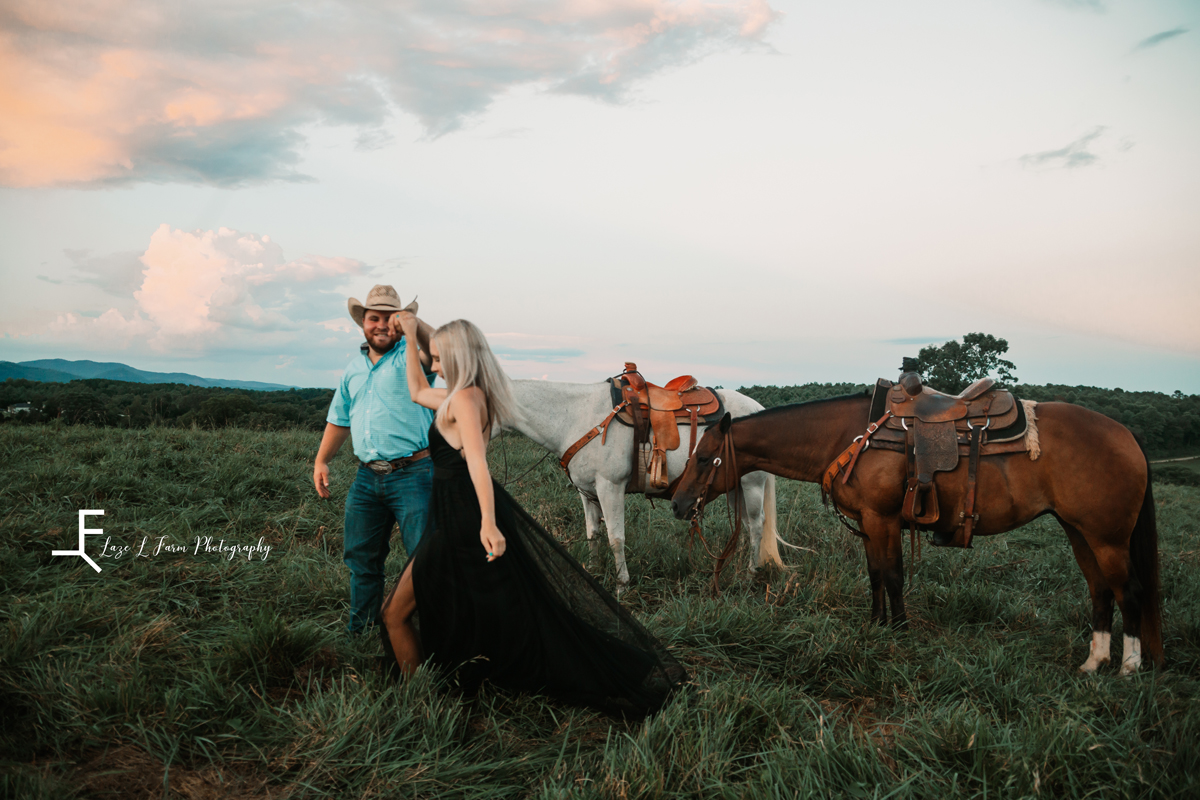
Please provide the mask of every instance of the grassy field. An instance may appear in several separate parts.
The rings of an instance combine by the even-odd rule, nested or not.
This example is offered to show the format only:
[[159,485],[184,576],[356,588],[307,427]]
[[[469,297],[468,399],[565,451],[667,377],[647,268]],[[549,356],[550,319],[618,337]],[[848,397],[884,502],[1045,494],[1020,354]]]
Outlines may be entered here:
[[1186,486],[1200,486],[1200,458],[1191,458],[1184,460],[1174,459],[1152,465],[1152,469],[1166,482]]
[[[690,668],[694,683],[653,719],[637,725],[528,697],[486,690],[476,698],[459,697],[428,672],[395,686],[379,676],[376,638],[350,639],[344,633],[348,576],[341,562],[341,511],[353,464],[344,454],[336,463],[334,501],[320,502],[309,481],[318,436],[296,432],[1,427],[0,795],[24,798],[117,797],[248,798],[311,797],[1200,797],[1200,488],[1157,484],[1168,667],[1120,680],[1113,665],[1089,678],[1075,672],[1087,653],[1090,609],[1083,579],[1055,522],[1043,520],[1007,535],[978,541],[975,551],[925,549],[907,589],[912,628],[904,634],[867,625],[869,603],[862,547],[821,507],[816,486],[780,481],[779,518],[784,537],[815,552],[785,551],[788,568],[753,580],[728,571],[720,597],[711,594],[709,564],[665,506],[630,499],[628,554],[634,586],[622,599]],[[551,458],[509,490],[587,564],[581,505]],[[87,552],[128,545],[132,552],[100,559],[100,575],[75,558],[53,558],[50,550],[75,547],[78,509],[104,509]],[[528,440],[506,436],[493,449],[495,472],[518,475],[542,455]],[[269,556],[227,558],[227,551],[193,552],[197,536],[231,545],[270,544]],[[144,537],[151,552],[160,538],[187,551],[135,557]],[[711,535],[725,536],[723,501],[708,514]],[[615,575],[608,552],[594,570],[611,589]],[[404,554],[394,554],[388,574],[398,573]]]

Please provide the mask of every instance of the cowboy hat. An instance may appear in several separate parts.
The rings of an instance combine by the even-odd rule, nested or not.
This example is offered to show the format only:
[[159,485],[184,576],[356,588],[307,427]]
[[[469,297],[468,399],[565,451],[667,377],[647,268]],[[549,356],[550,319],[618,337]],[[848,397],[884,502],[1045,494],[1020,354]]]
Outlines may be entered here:
[[415,299],[406,306],[402,307],[400,299],[394,288],[389,285],[374,285],[366,296],[366,302],[362,303],[352,296],[348,301],[348,308],[350,315],[358,326],[362,327],[365,310],[373,310],[393,312],[406,311],[416,314],[418,305]]

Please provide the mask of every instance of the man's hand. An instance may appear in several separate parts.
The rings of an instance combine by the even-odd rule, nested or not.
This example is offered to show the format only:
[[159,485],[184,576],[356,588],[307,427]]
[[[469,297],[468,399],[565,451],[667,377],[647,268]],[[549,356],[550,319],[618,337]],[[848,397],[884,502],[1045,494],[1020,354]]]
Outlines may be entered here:
[[321,498],[328,499],[332,496],[329,489],[330,481],[329,465],[318,460],[315,464],[313,478],[317,492]]
[[318,452],[314,460],[314,467],[313,478],[317,493],[322,499],[329,499],[331,495],[329,490],[330,480],[329,462],[336,454],[350,434],[350,428],[327,423]]
[[417,328],[417,318],[412,312],[406,311],[400,311],[393,314],[389,320],[389,326],[393,336],[397,337],[402,333],[408,336],[410,341],[415,340]]
[[409,311],[401,311],[392,315],[389,321],[393,337],[398,338],[401,331],[410,345],[415,343],[419,352],[418,358],[422,366],[427,370],[431,369],[432,363],[429,341],[434,329]]

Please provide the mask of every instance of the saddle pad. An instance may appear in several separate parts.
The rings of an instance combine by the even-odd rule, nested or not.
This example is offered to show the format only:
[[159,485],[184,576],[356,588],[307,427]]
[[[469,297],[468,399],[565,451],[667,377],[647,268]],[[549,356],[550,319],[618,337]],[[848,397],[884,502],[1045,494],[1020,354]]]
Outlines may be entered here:
[[997,429],[993,428],[984,432],[984,443],[997,443],[1013,441],[1025,436],[1028,423],[1023,402],[1016,400],[1017,417],[1014,422],[1003,428]]

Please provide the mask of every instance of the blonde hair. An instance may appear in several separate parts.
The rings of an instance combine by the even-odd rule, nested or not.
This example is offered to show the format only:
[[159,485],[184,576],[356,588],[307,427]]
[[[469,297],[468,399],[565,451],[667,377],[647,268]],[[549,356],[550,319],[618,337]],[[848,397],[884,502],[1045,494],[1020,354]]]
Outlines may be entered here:
[[449,392],[436,413],[438,423],[445,424],[450,401],[458,391],[472,386],[478,387],[485,396],[489,429],[498,422],[502,425],[514,422],[520,417],[519,407],[513,397],[510,380],[503,371],[480,329],[470,321],[459,319],[445,324],[436,330],[433,337],[437,344],[444,378]]

